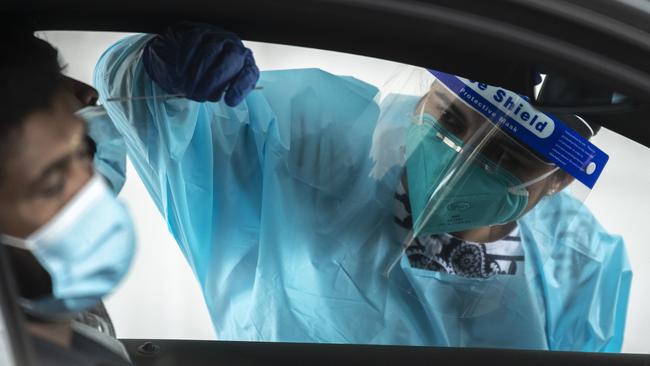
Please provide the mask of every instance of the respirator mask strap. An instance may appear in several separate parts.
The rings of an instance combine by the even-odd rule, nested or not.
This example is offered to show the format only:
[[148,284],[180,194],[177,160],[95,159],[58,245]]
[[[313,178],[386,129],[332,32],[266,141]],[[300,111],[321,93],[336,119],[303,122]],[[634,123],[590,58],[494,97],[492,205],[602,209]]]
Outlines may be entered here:
[[550,171],[543,174],[538,177],[531,180],[515,186],[508,188],[508,192],[512,194],[517,195],[528,196],[528,192],[526,188],[540,182],[545,179],[549,177],[561,168],[556,166]]

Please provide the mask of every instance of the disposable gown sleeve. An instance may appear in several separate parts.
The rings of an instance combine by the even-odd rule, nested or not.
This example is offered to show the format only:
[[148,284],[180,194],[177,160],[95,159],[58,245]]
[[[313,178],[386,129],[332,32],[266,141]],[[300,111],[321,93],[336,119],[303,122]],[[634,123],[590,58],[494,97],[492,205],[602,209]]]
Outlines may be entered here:
[[[552,304],[558,306],[553,310],[558,311],[557,317],[552,318],[555,322],[552,335],[553,349],[561,350],[591,352],[620,352],[623,344],[632,273],[623,241],[620,236],[607,234],[600,228],[594,236],[594,244],[600,247],[600,253],[593,259],[580,258],[584,254],[579,252],[572,254],[578,262],[573,264],[579,267],[570,271],[573,279],[564,279],[564,283],[570,285],[563,288],[561,283],[553,287],[550,294],[552,303],[559,299],[563,299],[567,302],[559,302]],[[584,262],[584,267],[580,266]]]
[[87,136],[95,143],[95,153],[93,159],[93,164],[96,171],[103,176],[117,196],[125,184],[126,176],[126,145],[122,136],[117,130],[111,121],[107,119],[92,119],[87,121]]
[[[116,128],[124,138],[129,157],[150,195],[168,223],[168,227],[199,278],[206,278],[207,258],[212,258],[213,251],[224,249],[212,247],[218,230],[222,236],[251,237],[250,241],[240,240],[238,244],[243,252],[253,237],[245,233],[225,233],[234,228],[248,228],[252,231],[258,225],[261,184],[261,171],[260,166],[267,129],[274,117],[261,93],[253,91],[237,107],[229,107],[222,102],[212,103],[201,103],[182,98],[166,98],[167,93],[148,77],[142,62],[142,49],[152,35],[134,35],[121,40],[104,52],[95,68],[94,83],[99,92],[100,98]],[[230,217],[217,217],[220,210],[228,210]]]
[[632,272],[622,237],[608,233],[584,205],[565,192],[547,200],[543,207],[525,220],[524,230],[530,231],[541,254],[538,260],[543,269],[542,283],[546,305],[549,346],[554,350],[593,352],[620,352],[623,342],[632,276]]

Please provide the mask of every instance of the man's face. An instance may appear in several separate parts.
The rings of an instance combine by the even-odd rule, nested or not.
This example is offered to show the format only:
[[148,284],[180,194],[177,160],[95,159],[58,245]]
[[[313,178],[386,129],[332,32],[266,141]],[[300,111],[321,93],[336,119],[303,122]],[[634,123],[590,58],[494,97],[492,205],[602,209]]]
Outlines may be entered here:
[[[96,104],[97,92],[91,87],[72,79],[67,79],[66,88],[56,96],[49,110],[35,112],[28,115],[19,129],[14,135],[12,143],[4,149],[4,160],[0,162],[0,233],[20,237],[27,237],[46,223],[63,208],[66,203],[88,182],[92,174],[91,158],[87,152],[85,123],[74,115],[75,111],[87,105]],[[22,297],[33,298],[49,295],[52,291],[50,276],[29,251],[8,247],[8,252],[16,272],[18,292]]]
[[[433,116],[445,129],[464,142],[466,148],[476,148],[480,155],[490,160],[516,177],[523,183],[533,180],[552,170],[554,166],[544,161],[520,143],[502,131],[475,110],[463,102],[443,84],[435,81],[428,94],[419,104],[417,113],[427,113]],[[559,171],[538,183],[528,186],[528,205],[523,212],[528,212],[546,195],[560,190],[570,182],[569,176]]]
[[26,237],[48,222],[85,184],[92,176],[92,166],[86,143],[86,130],[84,122],[73,114],[76,110],[96,100],[96,92],[86,85],[69,79],[69,87],[57,95],[50,109],[32,113],[27,116],[11,144],[6,149],[7,153],[2,163],[0,183],[0,232],[18,237]]

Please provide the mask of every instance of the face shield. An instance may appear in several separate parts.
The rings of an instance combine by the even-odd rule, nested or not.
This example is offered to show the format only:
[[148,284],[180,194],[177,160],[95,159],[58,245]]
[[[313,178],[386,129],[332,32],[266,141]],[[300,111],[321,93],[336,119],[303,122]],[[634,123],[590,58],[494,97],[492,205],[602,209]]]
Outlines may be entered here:
[[[404,197],[400,222],[406,233],[400,249],[392,254],[383,274],[402,293],[421,303],[427,312],[440,319],[463,318],[470,323],[484,316],[515,318],[524,323],[525,318],[544,320],[535,314],[537,303],[543,295],[543,283],[548,280],[543,266],[565,266],[574,276],[580,276],[580,266],[573,267],[566,250],[568,240],[572,245],[591,241],[583,204],[607,160],[607,156],[588,141],[594,130],[583,120],[573,115],[560,118],[537,110],[524,98],[511,91],[435,71],[415,71],[402,79],[423,87],[410,100],[412,107],[405,130],[403,168],[399,186]],[[403,96],[385,98],[381,110],[400,109],[398,104],[408,99]],[[399,114],[384,113],[383,118],[407,117],[403,109]],[[475,332],[467,328],[467,338]],[[380,120],[379,126],[392,121]]]
[[418,106],[407,134],[406,151],[407,157],[405,178],[407,183],[412,212],[415,218],[413,229],[415,236],[445,233],[459,233],[470,230],[507,224],[519,218],[532,206],[540,194],[550,193],[557,179],[547,179],[559,170],[556,165],[543,159],[459,99],[443,83],[436,81]]

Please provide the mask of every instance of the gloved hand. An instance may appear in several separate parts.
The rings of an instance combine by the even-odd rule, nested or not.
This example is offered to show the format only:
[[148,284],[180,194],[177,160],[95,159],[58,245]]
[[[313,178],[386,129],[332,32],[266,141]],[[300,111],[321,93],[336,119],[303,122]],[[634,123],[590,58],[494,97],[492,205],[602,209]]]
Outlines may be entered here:
[[188,98],[199,102],[210,101],[219,101],[225,93],[224,99],[227,105],[232,106],[238,105],[254,87],[259,77],[259,71],[255,63],[251,50],[245,47],[237,35],[207,24],[191,23],[182,23],[171,27],[164,33],[150,40],[143,49],[143,64],[148,75],[166,92],[172,94],[183,94]]

